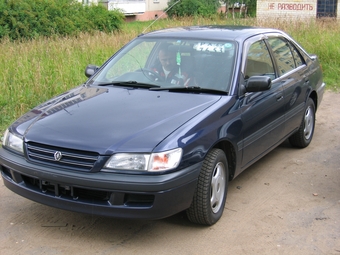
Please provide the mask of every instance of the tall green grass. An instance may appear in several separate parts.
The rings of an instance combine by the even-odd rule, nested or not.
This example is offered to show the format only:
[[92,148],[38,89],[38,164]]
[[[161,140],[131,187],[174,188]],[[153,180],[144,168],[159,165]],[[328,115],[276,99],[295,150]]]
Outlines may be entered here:
[[326,84],[329,89],[339,89],[338,78],[340,71],[340,49],[339,45],[340,39],[340,23],[335,21],[314,21],[302,23],[271,21],[260,21],[253,19],[247,19],[237,20],[216,18],[212,19],[206,19],[196,17],[192,18],[169,20],[165,19],[154,22],[134,22],[124,24],[121,32],[109,34],[101,33],[91,34],[81,34],[77,37],[55,38],[42,38],[30,41],[14,42],[7,40],[0,41],[0,135],[7,126],[18,117],[33,107],[44,101],[85,81],[84,70],[86,65],[90,63],[100,65],[123,45],[136,36],[141,33],[163,28],[176,26],[216,24],[225,25],[247,25],[271,27],[282,29],[293,36],[309,53],[314,53],[318,55],[322,64]]

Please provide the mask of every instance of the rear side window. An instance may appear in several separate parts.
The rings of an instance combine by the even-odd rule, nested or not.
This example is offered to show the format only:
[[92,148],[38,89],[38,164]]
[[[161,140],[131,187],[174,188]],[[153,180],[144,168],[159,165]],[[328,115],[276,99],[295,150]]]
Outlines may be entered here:
[[[270,46],[271,46],[274,56],[275,59],[278,66],[279,76],[283,75],[288,72],[296,68],[295,62],[292,51],[291,50],[287,41],[283,38],[279,38],[275,37],[277,38],[269,38],[268,41]],[[301,63],[301,58],[300,61]]]
[[303,59],[298,51],[294,45],[290,44],[290,45],[292,52],[295,62],[295,66],[298,67],[304,65],[305,63],[304,59]]

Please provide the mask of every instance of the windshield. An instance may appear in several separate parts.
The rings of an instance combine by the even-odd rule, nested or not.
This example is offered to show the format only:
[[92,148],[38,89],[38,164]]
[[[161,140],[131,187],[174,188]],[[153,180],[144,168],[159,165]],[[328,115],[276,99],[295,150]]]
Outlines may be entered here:
[[109,61],[105,65],[97,74],[92,77],[91,83],[98,85],[115,85],[144,86],[150,88],[179,88],[191,87],[228,92],[234,68],[236,46],[234,42],[228,41],[221,41],[182,39],[178,38],[172,39],[146,39],[142,37],[136,39],[126,46]]

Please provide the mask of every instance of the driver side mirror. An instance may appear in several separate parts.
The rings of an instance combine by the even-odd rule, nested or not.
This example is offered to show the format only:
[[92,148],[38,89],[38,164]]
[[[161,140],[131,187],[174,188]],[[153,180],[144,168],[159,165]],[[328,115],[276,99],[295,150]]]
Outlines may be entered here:
[[99,68],[99,67],[95,65],[90,64],[86,67],[85,72],[86,77],[90,78],[92,75],[96,73],[96,72]]
[[269,90],[271,87],[271,78],[267,76],[251,76],[248,80],[245,85],[245,92],[256,92]]

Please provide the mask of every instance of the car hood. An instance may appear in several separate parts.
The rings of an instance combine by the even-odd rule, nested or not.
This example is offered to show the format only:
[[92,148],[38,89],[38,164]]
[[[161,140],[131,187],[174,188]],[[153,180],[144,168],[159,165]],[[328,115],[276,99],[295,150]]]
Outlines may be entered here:
[[94,151],[104,155],[116,152],[150,152],[164,139],[186,122],[219,100],[222,96],[202,94],[176,93],[165,91],[151,91],[144,89],[135,89],[116,87],[99,87],[81,86],[49,101],[35,108],[16,121],[12,127],[15,131],[24,137],[25,142],[35,142],[55,146],[80,150]]

